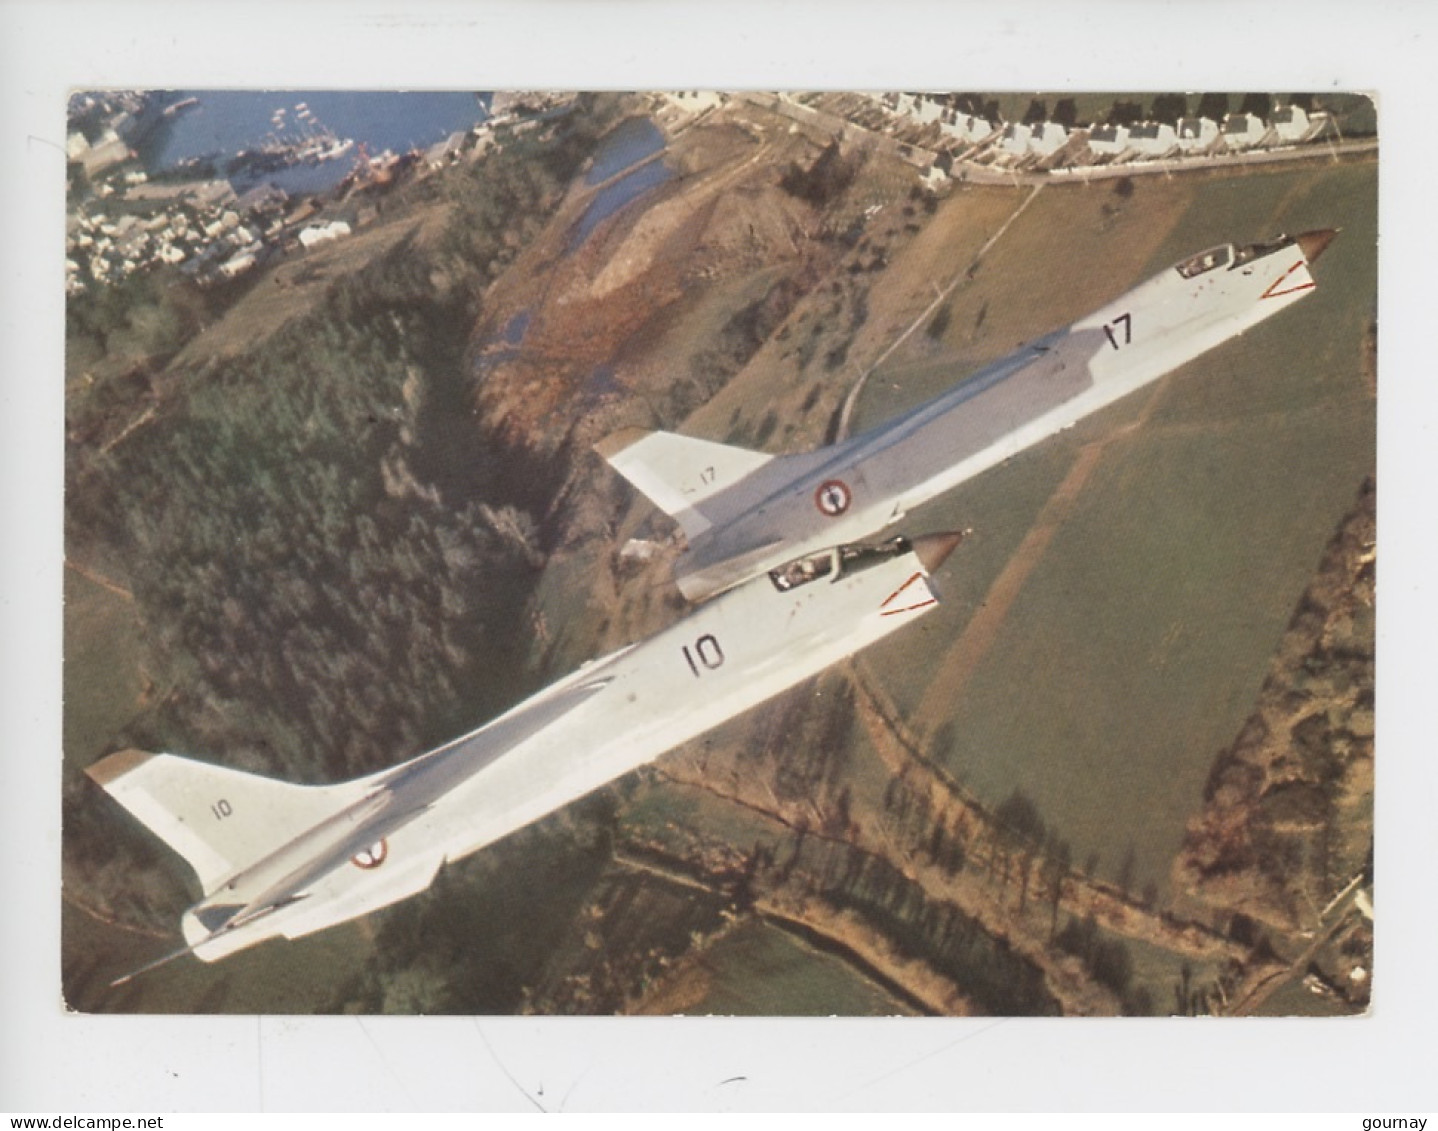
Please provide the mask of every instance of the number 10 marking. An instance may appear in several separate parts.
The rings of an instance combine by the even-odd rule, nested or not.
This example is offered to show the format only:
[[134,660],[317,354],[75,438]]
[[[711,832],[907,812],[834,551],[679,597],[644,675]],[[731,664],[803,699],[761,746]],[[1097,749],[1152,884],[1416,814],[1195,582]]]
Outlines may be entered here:
[[688,645],[682,647],[682,653],[692,673],[697,679],[701,674],[700,665],[712,671],[722,666],[725,658],[722,649],[717,640],[712,634],[705,634],[695,642],[692,653]]

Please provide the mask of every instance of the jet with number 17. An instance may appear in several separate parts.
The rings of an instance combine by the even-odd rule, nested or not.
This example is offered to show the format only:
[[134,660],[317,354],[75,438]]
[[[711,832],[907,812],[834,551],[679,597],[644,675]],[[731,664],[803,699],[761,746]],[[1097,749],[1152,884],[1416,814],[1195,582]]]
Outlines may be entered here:
[[597,449],[622,475],[676,520],[688,542],[676,565],[676,585],[690,601],[701,601],[815,548],[867,537],[899,521],[911,509],[1086,417],[1238,335],[1311,293],[1316,285],[1310,269],[1337,232],[1327,228],[1243,246],[1221,245],[1191,256],[1081,319],[975,374],[937,398],[867,432],[810,453],[776,456],[667,432],[627,430],[605,439]]

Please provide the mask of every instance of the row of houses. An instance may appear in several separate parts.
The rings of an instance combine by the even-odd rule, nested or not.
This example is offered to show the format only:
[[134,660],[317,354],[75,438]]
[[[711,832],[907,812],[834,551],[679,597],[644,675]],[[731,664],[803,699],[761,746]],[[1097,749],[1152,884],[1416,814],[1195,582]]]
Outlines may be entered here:
[[965,112],[942,98],[899,93],[878,96],[891,115],[918,126],[936,126],[940,145],[959,158],[989,164],[1037,163],[1061,155],[1066,165],[1077,166],[1240,151],[1304,143],[1332,136],[1336,126],[1325,112],[1310,114],[1296,104],[1277,109],[1268,122],[1253,113],[1229,113],[1221,123],[1207,117],[1185,117],[1176,122],[1144,121],[1132,124],[1098,123],[1073,129],[1053,120],[1024,123],[990,120]]

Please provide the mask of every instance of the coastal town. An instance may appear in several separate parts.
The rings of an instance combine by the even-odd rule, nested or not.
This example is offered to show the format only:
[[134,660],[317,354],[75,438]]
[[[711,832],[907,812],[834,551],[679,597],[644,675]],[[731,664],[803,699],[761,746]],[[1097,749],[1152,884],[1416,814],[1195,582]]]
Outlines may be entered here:
[[[196,96],[169,102],[159,93],[116,92],[73,96],[67,150],[71,171],[71,210],[67,218],[66,285],[69,294],[119,283],[135,273],[170,266],[202,286],[235,280],[274,257],[348,236],[376,219],[379,198],[402,181],[428,176],[450,162],[475,159],[507,132],[519,132],[570,107],[573,95],[560,92],[496,93],[486,119],[427,148],[375,153],[318,125],[305,104],[277,109],[270,136],[227,161],[196,159],[150,174],[141,167],[137,149],[149,134],[198,105]],[[1321,144],[1333,150],[1372,147],[1363,122],[1346,138],[1340,112],[1318,107],[1310,97],[1251,96],[1230,113],[1226,95],[1191,100],[1181,95],[1158,96],[1149,109],[1118,99],[1099,119],[1079,127],[1075,99],[1059,99],[1050,113],[1045,101],[1034,97],[1018,120],[1006,120],[998,101],[976,95],[907,93],[730,94],[677,92],[648,95],[654,115],[672,132],[700,119],[733,98],[750,101],[842,140],[884,149],[920,170],[933,189],[946,182],[1135,175],[1209,163],[1287,158]],[[332,187],[318,193],[291,194],[264,177],[293,164],[326,162],[345,168]]]
[[[220,155],[190,159],[152,174],[141,167],[138,150],[147,137],[177,115],[193,111],[200,99],[193,97],[166,103],[160,94],[80,94],[72,98],[67,149],[72,175],[72,209],[67,218],[66,287],[73,296],[93,286],[115,285],[138,272],[170,266],[202,286],[237,279],[277,255],[345,237],[377,216],[376,199],[403,177],[432,171],[463,152],[482,153],[484,140],[504,119],[490,118],[469,134],[458,132],[422,151],[369,153],[363,144],[341,137],[319,124],[305,103],[276,109],[269,136],[226,160]],[[319,192],[298,194],[285,191],[266,176],[294,166],[327,164],[342,169],[332,187]]]

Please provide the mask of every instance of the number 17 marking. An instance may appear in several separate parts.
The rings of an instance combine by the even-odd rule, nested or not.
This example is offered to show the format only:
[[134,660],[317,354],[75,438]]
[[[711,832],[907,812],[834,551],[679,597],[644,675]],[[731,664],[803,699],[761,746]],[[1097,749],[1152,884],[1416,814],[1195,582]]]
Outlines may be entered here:
[[[1131,314],[1125,313],[1114,319],[1111,323],[1105,324],[1103,328],[1110,345],[1115,349],[1119,349],[1121,345],[1130,344],[1132,339]],[[1115,329],[1121,322],[1123,326],[1123,340],[1121,344],[1115,333]]]

